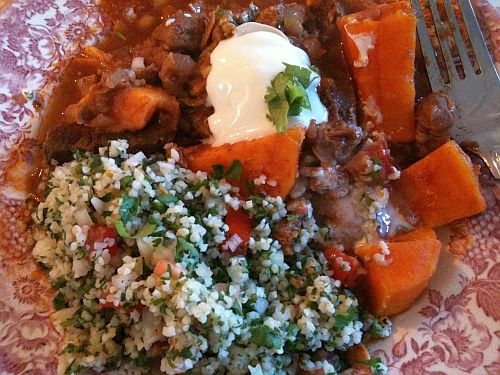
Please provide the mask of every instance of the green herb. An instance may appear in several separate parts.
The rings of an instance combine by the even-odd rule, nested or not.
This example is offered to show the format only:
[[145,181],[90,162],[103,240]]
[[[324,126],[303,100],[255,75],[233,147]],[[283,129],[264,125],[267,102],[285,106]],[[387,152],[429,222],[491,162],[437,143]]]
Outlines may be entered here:
[[116,36],[124,41],[128,40],[127,39],[124,34],[118,31],[116,31],[114,32]]
[[178,236],[177,240],[175,261],[178,263],[182,262],[183,259],[186,254],[192,254],[196,253],[196,249],[194,245],[183,238]]
[[225,173],[223,164],[216,164],[212,165],[214,179],[219,180],[223,178],[231,179],[236,180],[240,180],[243,170],[241,162],[238,160],[233,160],[233,161]]
[[79,246],[76,251],[76,255],[77,259],[83,259],[87,257],[89,255],[87,250],[83,247]]
[[94,156],[90,164],[90,167],[93,173],[96,173],[103,172],[103,168],[102,161],[100,156]]
[[57,311],[62,309],[66,307],[66,302],[63,294],[59,292],[54,298],[53,301],[54,306]]
[[139,206],[139,198],[127,196],[123,196],[125,197],[122,197],[122,202],[119,209],[119,212],[123,222],[126,223],[132,219],[138,212]]
[[122,238],[141,239],[150,235],[155,232],[156,228],[156,225],[149,223],[148,223],[141,228],[134,236],[130,235],[126,229],[125,225],[122,220],[118,220],[114,222],[117,232]]
[[101,218],[106,218],[110,216],[111,216],[112,212],[107,210],[105,211],[103,211],[101,216],[103,217]]
[[124,176],[120,181],[120,189],[122,192],[129,189],[131,186],[133,181],[133,177],[131,176]]
[[236,180],[240,179],[240,178],[242,174],[242,165],[240,161],[238,160],[233,160],[232,164],[230,165],[225,174],[225,178],[230,179]]
[[311,78],[312,72],[310,69],[284,63],[285,67],[285,71],[278,74],[273,80],[270,87],[268,87],[265,97],[269,109],[268,119],[273,122],[278,132],[283,132],[287,130],[288,120],[288,116],[297,116],[301,114],[302,110],[311,108],[310,102],[306,91],[312,82]]
[[60,323],[60,326],[64,328],[69,327],[75,325],[75,323],[78,321],[74,318],[70,318]]
[[369,194],[365,193],[364,193],[361,198],[360,200],[363,205],[368,208],[369,207],[373,204],[374,200],[375,199],[371,198]]
[[261,326],[250,330],[251,334],[250,342],[262,346],[264,346],[270,349],[277,349],[281,348],[283,344],[283,340],[277,331],[265,325]]
[[335,318],[336,328],[341,329],[345,327],[356,318],[357,314],[357,309],[354,307],[350,307],[345,315],[336,315]]
[[85,349],[81,346],[76,345],[72,343],[69,343],[61,352],[60,354],[67,353],[83,352],[84,350]]
[[179,198],[172,194],[162,194],[164,195],[160,195],[153,201],[153,205],[158,211],[162,212],[166,211],[168,204],[173,203],[177,203],[179,200]]
[[235,300],[232,307],[236,314],[241,315],[243,315],[243,311],[242,306],[240,301]]
[[216,165],[212,165],[213,173],[213,177],[216,179],[222,179],[224,176],[224,166],[221,164],[214,164]]
[[59,289],[60,289],[66,286],[67,282],[67,281],[63,279],[60,279],[58,280],[53,284],[54,288]]
[[179,354],[180,356],[187,359],[192,359],[194,356],[192,352],[189,348],[186,348],[179,352]]
[[113,198],[113,194],[114,193],[110,192],[108,193],[102,197],[98,198],[104,202],[108,202],[112,200]]
[[246,183],[247,188],[249,193],[252,194],[253,194],[255,189],[255,185],[253,181],[249,180],[247,180]]
[[137,367],[146,367],[147,363],[147,357],[146,352],[145,350],[141,350],[138,355],[138,357],[134,359],[134,365]]
[[75,160],[80,162],[85,155],[85,151],[79,148],[74,151],[74,155],[73,155]]
[[381,358],[376,357],[378,358],[373,358],[368,360],[356,361],[359,363],[367,365],[371,367],[372,374],[377,375],[385,374],[386,370]]

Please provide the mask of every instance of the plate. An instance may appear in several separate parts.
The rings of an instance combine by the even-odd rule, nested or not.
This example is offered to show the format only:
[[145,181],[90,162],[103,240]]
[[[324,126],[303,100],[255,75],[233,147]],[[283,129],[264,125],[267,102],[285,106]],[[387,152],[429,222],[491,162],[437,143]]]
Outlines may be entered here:
[[[81,44],[94,42],[102,32],[97,5],[87,0],[23,0],[8,2],[0,0],[0,76],[0,229],[0,373],[7,375],[32,374],[48,375],[56,372],[58,350],[63,337],[54,328],[49,318],[52,308],[53,293],[43,271],[38,268],[31,258],[31,248],[34,242],[28,225],[31,208],[26,200],[28,188],[25,176],[35,148],[34,135],[39,114],[37,103],[43,103],[45,97],[39,89],[50,92],[50,84],[59,71],[62,60],[78,52]],[[500,222],[499,185],[489,180],[484,186],[490,209],[479,217],[457,223],[442,234],[447,240],[449,252],[443,250],[438,271],[431,281],[429,288],[412,308],[394,319],[395,333],[389,338],[369,346],[371,353],[385,359],[390,374],[424,375],[453,374],[500,374]],[[490,30],[490,48],[496,61],[500,61],[500,9],[483,0],[477,0],[475,6],[483,27]]]

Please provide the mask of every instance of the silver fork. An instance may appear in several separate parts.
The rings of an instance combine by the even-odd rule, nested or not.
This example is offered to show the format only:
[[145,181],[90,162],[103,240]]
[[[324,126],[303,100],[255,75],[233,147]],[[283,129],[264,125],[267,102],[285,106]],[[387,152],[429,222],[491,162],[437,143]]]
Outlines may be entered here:
[[[413,10],[417,18],[417,30],[431,87],[433,92],[443,92],[449,95],[457,105],[458,117],[453,132],[453,138],[459,142],[474,146],[466,147],[482,158],[496,179],[500,179],[500,78],[490,55],[472,7],[469,0],[457,0],[463,16],[464,21],[477,62],[480,68],[480,73],[476,72],[469,58],[466,45],[463,40],[451,0],[442,0],[448,19],[448,23],[442,21],[439,13],[436,0],[427,0],[430,10],[449,78],[449,83],[446,83],[441,74],[425,22],[419,0],[411,0]],[[449,41],[450,36],[454,38],[456,47],[465,73],[463,80],[459,75],[452,57]]]

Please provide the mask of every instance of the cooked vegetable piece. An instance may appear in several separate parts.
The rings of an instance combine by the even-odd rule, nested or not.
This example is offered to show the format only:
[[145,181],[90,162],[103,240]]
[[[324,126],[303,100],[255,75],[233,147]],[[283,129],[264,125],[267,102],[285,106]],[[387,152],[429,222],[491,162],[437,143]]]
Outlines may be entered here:
[[247,184],[262,175],[266,175],[268,183],[264,185],[255,185],[255,192],[264,191],[269,195],[285,197],[289,193],[295,182],[299,155],[304,134],[302,128],[293,128],[283,133],[270,135],[256,140],[238,142],[233,144],[227,144],[217,147],[212,147],[205,145],[191,147],[184,150],[189,168],[195,171],[199,170],[211,173],[214,165],[223,165],[226,171],[235,160],[239,160],[242,165],[242,173],[239,179],[227,179],[235,186],[239,186],[241,195],[246,196],[249,192]]
[[396,183],[396,189],[400,191],[418,217],[424,227],[437,227],[465,217],[477,214],[486,209],[486,202],[480,191],[478,178],[470,159],[454,141],[450,141],[431,153],[402,172],[400,178]]
[[358,260],[354,257],[350,256],[339,250],[333,247],[327,247],[324,251],[324,255],[329,262],[332,268],[333,272],[333,277],[341,282],[345,287],[349,288],[355,285],[358,280],[359,272],[361,266]]
[[362,11],[339,18],[337,24],[341,34],[345,56],[351,68],[362,105],[363,114],[366,120],[373,122],[377,130],[383,131],[391,140],[399,142],[408,142],[414,140],[415,135],[414,116],[415,88],[414,84],[416,32],[416,20],[408,1],[402,1],[394,3],[372,6]]
[[89,228],[85,243],[85,247],[88,253],[90,254],[94,252],[98,249],[107,249],[112,257],[118,253],[117,239],[118,241],[118,235],[115,229],[104,225],[93,225]]
[[236,210],[229,208],[224,222],[230,227],[226,234],[227,239],[222,248],[233,255],[245,255],[247,251],[247,245],[250,239],[252,226],[252,222],[250,216],[243,211],[243,209]]
[[366,279],[366,294],[370,311],[379,316],[386,316],[400,313],[409,308],[426,288],[431,277],[435,271],[439,257],[441,243],[433,238],[412,241],[387,243],[390,254],[385,255],[385,261],[378,261],[373,255],[383,252],[379,245],[363,245],[356,248],[356,253],[364,263],[367,272]]
[[159,109],[165,111],[172,116],[171,121],[177,121],[180,114],[179,105],[175,97],[171,96],[164,91],[160,89],[152,87],[129,87],[119,92],[114,99],[113,112],[119,124],[116,131],[138,131],[145,127],[147,123],[151,118],[154,112]]

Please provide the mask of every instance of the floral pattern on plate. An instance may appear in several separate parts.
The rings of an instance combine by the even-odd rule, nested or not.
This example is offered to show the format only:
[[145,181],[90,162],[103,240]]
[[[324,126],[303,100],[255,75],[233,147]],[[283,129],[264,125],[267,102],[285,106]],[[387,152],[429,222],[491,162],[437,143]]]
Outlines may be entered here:
[[[447,271],[437,272],[428,290],[409,311],[395,318],[395,333],[391,338],[373,344],[370,349],[373,354],[384,358],[391,374],[420,375],[457,374],[500,374],[500,210],[497,199],[498,185],[490,182],[486,188],[490,204],[490,210],[478,217],[459,223],[452,228],[449,249],[455,256],[444,250],[438,267]],[[17,159],[14,170],[19,171],[29,162],[35,143],[29,140],[35,126],[38,114],[33,103],[44,100],[38,90],[52,80],[60,70],[60,62],[78,51],[81,44],[95,41],[102,31],[97,6],[88,0],[20,0],[6,6],[0,14],[0,68],[2,79],[0,86],[0,179],[3,175],[11,153],[15,150]],[[63,339],[51,323],[52,301],[54,294],[45,275],[31,259],[31,249],[34,242],[29,226],[31,207],[18,185],[12,185],[6,177],[0,187],[0,261],[0,373],[9,375],[30,374],[55,374],[57,366],[57,355]],[[490,46],[497,61],[500,54],[499,12],[483,0],[476,3],[480,21],[490,27]]]

